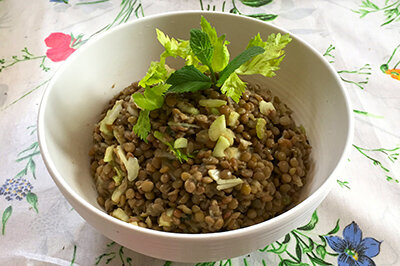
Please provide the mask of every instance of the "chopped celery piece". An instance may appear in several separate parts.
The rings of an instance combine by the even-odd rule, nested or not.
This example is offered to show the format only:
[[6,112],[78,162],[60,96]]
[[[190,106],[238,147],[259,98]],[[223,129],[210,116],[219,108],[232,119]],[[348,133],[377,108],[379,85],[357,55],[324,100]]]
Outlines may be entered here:
[[215,157],[224,157],[225,155],[224,151],[230,146],[230,142],[229,141],[226,137],[222,136],[221,135],[218,139],[218,140],[215,147],[214,146],[213,155]]
[[113,153],[114,145],[110,146],[109,145],[106,149],[104,157],[104,162],[111,162],[113,159]]
[[223,115],[221,115],[211,124],[209,129],[208,132],[210,140],[215,141],[217,141],[220,136],[226,131],[226,125],[225,116]]
[[118,100],[120,101],[116,101],[116,102],[111,110],[108,110],[106,115],[100,123],[100,131],[105,134],[111,136],[113,135],[111,129],[110,131],[110,126],[112,125],[119,115],[123,107],[122,106],[123,100]]
[[203,99],[199,101],[199,105],[201,106],[208,107],[214,107],[218,108],[219,107],[227,104],[227,101],[218,99]]
[[263,139],[265,136],[265,129],[266,123],[265,119],[261,118],[259,118],[257,119],[256,128],[256,132],[257,136],[259,139]]
[[228,119],[228,123],[227,123],[230,127],[234,127],[236,124],[240,116],[239,113],[238,113],[234,111],[230,113]]
[[267,102],[263,100],[261,101],[260,101],[259,105],[259,109],[261,113],[265,115],[269,115],[272,111],[275,111],[275,109],[272,103],[271,102]]
[[175,149],[186,148],[188,143],[188,140],[185,138],[179,138],[177,139],[176,139],[174,143],[174,147]]
[[125,211],[120,208],[115,209],[112,213],[112,216],[125,222],[128,222],[129,218],[129,217],[125,212]]

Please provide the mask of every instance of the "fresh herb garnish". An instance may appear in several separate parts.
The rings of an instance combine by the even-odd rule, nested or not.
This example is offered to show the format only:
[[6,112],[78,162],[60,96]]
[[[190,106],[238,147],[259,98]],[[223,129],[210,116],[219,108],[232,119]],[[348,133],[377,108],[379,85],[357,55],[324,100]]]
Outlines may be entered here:
[[195,66],[189,65],[191,66],[186,66],[176,71],[168,78],[166,82],[172,85],[168,91],[169,93],[173,93],[194,92],[200,90],[206,89],[211,87],[212,83],[211,79],[207,76],[194,67]]
[[193,158],[193,156],[188,154],[183,153],[180,149],[174,148],[173,141],[172,143],[167,141],[165,137],[162,133],[158,131],[154,131],[153,134],[154,137],[169,147],[170,151],[173,153],[180,163],[183,163],[184,161],[188,161],[189,158]]
[[[143,94],[136,93],[132,96],[136,104],[142,109],[137,122],[133,129],[136,135],[146,141],[147,136],[151,130],[149,112],[162,107],[165,93],[177,93],[194,92],[210,88],[218,89],[236,102],[239,102],[241,96],[246,88],[246,83],[242,81],[239,75],[246,75],[259,74],[269,77],[274,76],[284,56],[283,48],[291,41],[290,35],[272,34],[264,42],[259,33],[251,39],[245,51],[229,62],[230,56],[227,46],[229,42],[225,40],[225,35],[218,36],[216,31],[203,16],[200,24],[202,29],[191,29],[190,34],[190,40],[177,40],[168,36],[157,29],[157,38],[166,50],[160,56],[160,62],[152,62],[147,74],[138,84],[146,89]],[[166,58],[171,57],[182,57],[185,61],[185,66],[173,72],[166,64]],[[187,155],[179,155],[180,150],[172,152],[179,158],[183,158]]]
[[133,93],[132,97],[134,101],[142,110],[146,110],[150,111],[155,110],[161,108],[164,102],[164,94],[168,89],[171,86],[167,84],[161,84],[151,87],[146,87],[144,94],[138,93]]
[[133,128],[134,133],[143,140],[147,143],[147,137],[149,133],[151,130],[151,125],[149,115],[149,111],[147,110],[142,110],[140,113],[137,121]]

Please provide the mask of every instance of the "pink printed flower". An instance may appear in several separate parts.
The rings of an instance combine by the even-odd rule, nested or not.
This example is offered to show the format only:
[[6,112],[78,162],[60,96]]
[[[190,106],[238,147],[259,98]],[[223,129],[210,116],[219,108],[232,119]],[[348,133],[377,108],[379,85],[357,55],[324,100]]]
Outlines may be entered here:
[[73,36],[58,32],[55,33],[51,33],[45,40],[46,47],[50,47],[49,48],[46,53],[47,57],[54,62],[59,62],[67,59],[76,49],[74,48],[74,44],[76,40]]

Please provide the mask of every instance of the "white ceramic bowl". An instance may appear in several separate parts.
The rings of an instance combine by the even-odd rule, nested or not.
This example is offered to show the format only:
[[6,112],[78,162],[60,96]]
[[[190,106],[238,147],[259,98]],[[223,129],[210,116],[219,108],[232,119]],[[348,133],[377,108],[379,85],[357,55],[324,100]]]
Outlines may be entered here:
[[279,216],[254,226],[226,232],[203,234],[185,234],[161,232],[134,226],[116,219],[105,213],[96,201],[97,194],[90,172],[88,152],[92,144],[92,130],[107,102],[122,89],[132,82],[139,80],[144,76],[151,61],[158,60],[162,48],[156,39],[155,29],[158,28],[174,38],[188,39],[190,28],[199,28],[200,16],[205,16],[216,29],[219,34],[226,34],[230,43],[231,59],[245,48],[249,39],[259,32],[265,37],[271,33],[286,33],[285,30],[260,21],[232,14],[212,12],[176,12],[147,17],[126,24],[94,38],[73,54],[56,74],[45,91],[40,108],[38,123],[39,140],[42,154],[46,165],[56,184],[69,202],[84,219],[104,235],[126,247],[149,256],[173,261],[190,262],[211,261],[243,255],[271,243],[308,220],[313,212],[329,192],[334,174],[342,160],[352,137],[352,125],[351,110],[346,92],[335,71],[318,52],[296,36],[292,36],[293,40],[286,49],[287,54],[275,78],[253,77],[256,81],[271,89],[274,94],[279,96],[294,110],[297,123],[305,126],[312,148],[313,165],[307,184],[304,188],[301,203]]

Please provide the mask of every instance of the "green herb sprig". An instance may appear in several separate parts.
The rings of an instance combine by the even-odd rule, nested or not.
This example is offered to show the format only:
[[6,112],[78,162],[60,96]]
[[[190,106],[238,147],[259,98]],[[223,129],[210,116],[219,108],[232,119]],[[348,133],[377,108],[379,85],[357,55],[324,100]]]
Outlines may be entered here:
[[[238,103],[246,87],[246,83],[240,79],[239,75],[248,75],[259,74],[269,77],[273,77],[286,53],[282,50],[291,40],[290,35],[270,34],[264,42],[259,33],[251,39],[246,49],[231,61],[228,49],[229,42],[225,40],[225,35],[218,36],[216,31],[205,18],[201,17],[201,29],[191,29],[190,34],[190,40],[177,40],[168,36],[161,31],[157,29],[157,38],[166,50],[160,56],[160,62],[152,62],[146,75],[138,84],[145,88],[144,93],[136,93],[132,95],[134,101],[141,110],[138,120],[133,129],[134,133],[145,141],[151,130],[149,112],[162,107],[165,94],[194,92],[211,88],[219,90]],[[173,72],[165,63],[168,57],[179,57],[185,59],[185,66]]]

